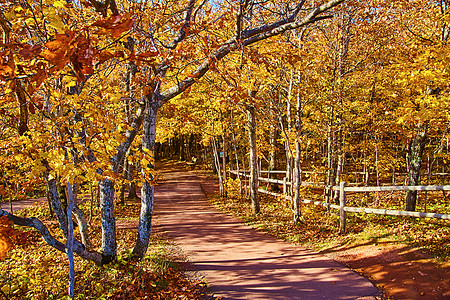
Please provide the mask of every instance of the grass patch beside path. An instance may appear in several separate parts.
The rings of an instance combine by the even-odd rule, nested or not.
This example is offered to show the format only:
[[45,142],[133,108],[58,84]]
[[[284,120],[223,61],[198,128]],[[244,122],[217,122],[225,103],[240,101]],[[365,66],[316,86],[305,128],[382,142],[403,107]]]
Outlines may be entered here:
[[[105,266],[99,267],[76,256],[75,261],[76,280],[75,289],[75,299],[213,299],[207,293],[205,283],[201,280],[187,274],[182,267],[186,259],[183,255],[172,243],[165,233],[157,231],[153,233],[148,252],[144,260],[137,262],[130,259],[130,250],[134,244],[136,236],[137,217],[139,213],[139,203],[127,203],[124,207],[116,206],[118,253],[117,261]],[[25,246],[18,246],[8,254],[7,258],[0,262],[0,299],[34,299],[67,299],[68,269],[68,261],[66,255],[52,248],[46,244],[37,232],[32,231]],[[62,233],[55,221],[51,219],[46,207],[33,207],[20,213],[29,217],[34,216],[39,216],[49,228],[52,233],[63,242]],[[100,236],[101,232],[100,221],[97,217],[92,220],[90,230],[94,249],[99,249],[101,240]],[[89,211],[87,206],[84,211]],[[74,233],[79,238],[78,232]]]

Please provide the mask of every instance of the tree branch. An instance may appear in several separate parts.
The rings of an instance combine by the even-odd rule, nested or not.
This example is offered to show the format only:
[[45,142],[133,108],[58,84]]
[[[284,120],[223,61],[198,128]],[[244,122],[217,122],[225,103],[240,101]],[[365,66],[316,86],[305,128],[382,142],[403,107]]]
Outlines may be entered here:
[[[242,34],[242,44],[245,46],[250,45],[257,42],[283,33],[289,30],[295,29],[325,19],[331,18],[333,16],[317,16],[320,14],[336,6],[345,1],[346,0],[330,0],[330,1],[314,9],[306,16],[300,20],[296,21],[291,19],[297,15],[300,10],[302,3],[301,3],[289,18],[274,23],[270,25],[260,27],[257,29],[249,31],[244,31]],[[172,98],[180,94],[206,74],[209,69],[212,68],[215,63],[233,51],[239,48],[240,44],[234,37],[225,43],[216,51],[209,55],[194,72],[175,85],[158,95],[159,100],[162,105]]]
[[208,0],[203,0],[198,6],[195,10],[193,14],[192,21],[196,22],[195,21],[195,17],[196,19],[197,14],[202,7],[204,6],[207,1]]
[[187,32],[190,26],[191,18],[193,9],[195,4],[197,0],[190,0],[188,5],[186,9],[185,20],[184,18],[184,23],[180,29],[178,36],[175,39],[170,46],[167,47],[170,49],[175,49],[178,44],[185,39],[186,35]]
[[[34,217],[30,218],[25,218],[16,216],[11,214],[4,210],[0,209],[0,217],[5,216],[15,224],[20,226],[29,227],[35,228],[42,236],[47,244],[58,250],[62,252],[66,252],[66,246],[61,242],[52,236],[47,227],[38,219]],[[74,239],[74,252],[78,254],[82,258],[92,261],[99,265],[102,263],[102,257],[100,253],[96,252],[92,252],[86,251],[84,246],[78,241]]]
[[238,13],[236,17],[236,40],[240,40],[241,38],[242,27],[242,23],[243,19],[244,11],[248,4],[248,0],[242,1],[244,0],[240,0],[239,2],[239,6]]
[[112,170],[117,173],[119,169],[120,164],[129,148],[134,140],[142,124],[144,116],[144,109],[142,105],[141,107],[139,107],[137,111],[133,122],[131,126],[133,129],[126,132],[126,140],[119,145],[117,149],[117,152],[113,159],[113,168]]
[[295,20],[304,4],[305,0],[302,0],[297,6],[293,13],[287,18],[273,23],[268,25],[264,25],[253,29],[247,30],[242,33],[242,39],[245,39],[258,34],[272,30],[281,26],[295,21]]

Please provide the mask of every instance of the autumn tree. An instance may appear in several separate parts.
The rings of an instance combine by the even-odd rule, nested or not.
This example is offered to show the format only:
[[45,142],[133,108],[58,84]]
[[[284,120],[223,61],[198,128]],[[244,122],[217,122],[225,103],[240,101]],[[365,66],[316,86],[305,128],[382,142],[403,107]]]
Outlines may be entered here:
[[[447,93],[448,69],[444,62],[447,58],[448,20],[448,1],[440,1],[435,3],[424,1],[417,1],[413,4],[402,1],[395,1],[390,8],[390,12],[395,17],[397,30],[395,40],[390,49],[391,56],[388,62],[381,69],[380,76],[390,76],[394,80],[388,81],[378,79],[381,84],[380,96],[389,101],[395,102],[392,111],[396,123],[394,126],[404,135],[402,140],[407,150],[404,152],[407,172],[406,185],[420,185],[420,173],[423,168],[424,155],[427,143],[434,139],[439,141],[446,136],[446,125],[448,121],[445,106],[448,99]],[[405,198],[405,209],[411,211],[416,210],[417,196],[417,191],[408,191]],[[440,151],[439,142],[434,151]]]

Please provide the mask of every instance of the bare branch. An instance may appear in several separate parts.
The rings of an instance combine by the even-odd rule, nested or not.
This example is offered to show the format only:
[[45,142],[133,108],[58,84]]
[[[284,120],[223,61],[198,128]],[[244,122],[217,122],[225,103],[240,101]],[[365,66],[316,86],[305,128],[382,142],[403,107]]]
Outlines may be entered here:
[[175,39],[170,46],[167,47],[170,49],[175,49],[178,44],[185,39],[187,30],[190,26],[191,19],[194,6],[197,0],[190,0],[188,5],[186,9],[185,20],[184,18],[184,23],[180,29],[178,36]]
[[245,39],[260,33],[269,31],[276,28],[289,23],[294,22],[304,4],[305,0],[302,0],[297,6],[293,13],[287,18],[271,24],[267,25],[260,26],[260,27],[244,31],[242,34],[242,38]]
[[197,14],[202,7],[206,4],[207,0],[203,0],[198,6],[195,10],[193,14],[192,21],[196,22],[195,21],[195,17],[196,19]]
[[247,39],[245,45],[249,45],[254,43],[268,38],[274,36],[279,35],[289,30],[295,29],[324,19],[332,18],[332,16],[317,16],[320,14],[336,6],[345,1],[346,0],[332,0],[324,4],[319,7],[314,8],[308,15],[301,19],[297,21],[294,20],[290,21],[293,18],[286,19],[273,24],[280,24],[277,26],[270,25],[261,27],[250,31],[245,35]]
[[248,0],[240,0],[239,2],[239,6],[238,13],[236,19],[236,40],[240,40],[241,38],[242,26],[244,11],[245,9],[248,5]]
[[222,45],[218,50],[211,54],[200,65],[194,72],[175,85],[158,95],[158,99],[162,105],[170,99],[180,94],[206,74],[209,69],[214,67],[214,64],[233,51],[237,49],[242,45],[246,46],[271,37],[279,35],[289,30],[296,29],[321,20],[332,18],[332,16],[320,16],[318,15],[336,6],[345,1],[346,0],[330,0],[330,1],[320,6],[315,8],[307,15],[303,18],[295,22],[296,13],[300,11],[300,5],[289,18],[274,23],[266,26],[263,26],[253,30],[243,32],[241,38],[241,44],[234,37]]

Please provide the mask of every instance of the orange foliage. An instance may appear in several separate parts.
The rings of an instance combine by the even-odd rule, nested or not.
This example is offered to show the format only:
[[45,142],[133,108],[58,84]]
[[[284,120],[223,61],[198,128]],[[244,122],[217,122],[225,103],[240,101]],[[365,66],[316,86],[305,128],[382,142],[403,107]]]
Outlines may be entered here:
[[10,250],[14,249],[15,245],[25,243],[28,233],[20,232],[14,229],[13,225],[14,225],[12,221],[8,219],[5,215],[0,218],[0,261],[6,258],[7,254]]

